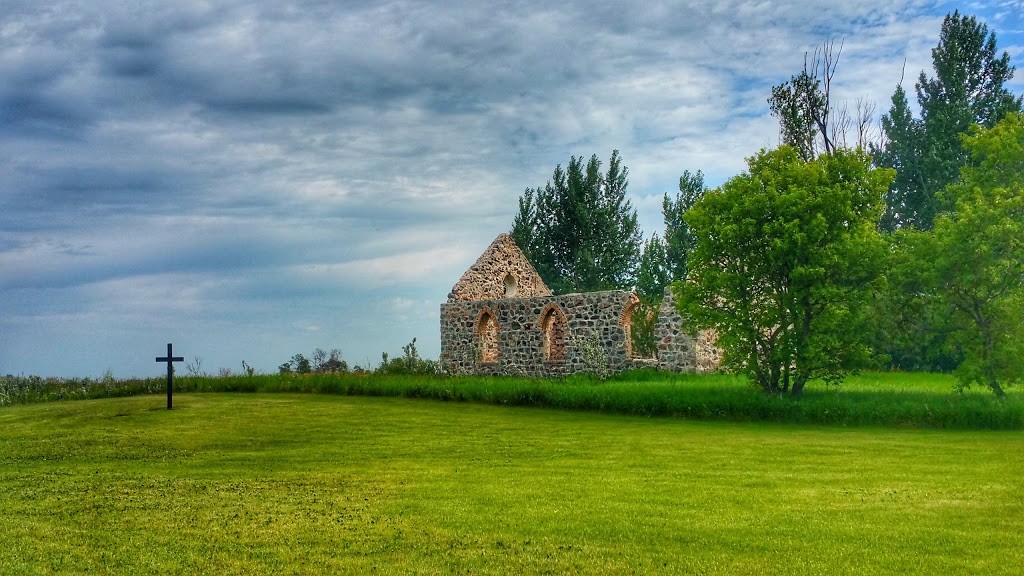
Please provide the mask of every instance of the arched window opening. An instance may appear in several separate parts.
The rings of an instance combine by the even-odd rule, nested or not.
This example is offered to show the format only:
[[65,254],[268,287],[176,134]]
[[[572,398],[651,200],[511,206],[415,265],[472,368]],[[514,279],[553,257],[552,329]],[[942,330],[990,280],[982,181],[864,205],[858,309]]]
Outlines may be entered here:
[[632,302],[625,309],[621,317],[621,324],[624,332],[625,340],[624,345],[626,358],[630,359],[634,358],[633,333],[632,334],[633,315],[637,308],[637,302]]
[[515,297],[518,292],[518,282],[516,278],[510,273],[505,276],[503,283],[504,287],[504,297],[511,298]]
[[479,350],[479,363],[496,363],[499,359],[498,332],[498,326],[493,313],[489,308],[485,308],[481,313],[476,326],[477,338],[477,343]]
[[544,361],[549,362],[564,362],[566,354],[567,323],[564,315],[558,307],[552,304],[548,306],[542,314],[540,324],[544,337],[543,349]]
[[657,357],[657,353],[654,338],[654,329],[656,322],[656,315],[654,310],[647,306],[641,304],[638,299],[634,296],[630,303],[625,307],[620,319],[625,339],[624,346],[627,359],[653,359]]

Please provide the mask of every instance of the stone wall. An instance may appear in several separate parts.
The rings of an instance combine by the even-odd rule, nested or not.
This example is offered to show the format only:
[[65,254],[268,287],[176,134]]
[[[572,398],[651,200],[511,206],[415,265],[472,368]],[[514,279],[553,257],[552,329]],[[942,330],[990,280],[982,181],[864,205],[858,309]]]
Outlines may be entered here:
[[696,335],[692,335],[675,306],[673,294],[670,287],[665,289],[665,295],[659,310],[659,320],[654,333],[658,358],[657,369],[678,372],[710,372],[719,368],[721,361],[721,350],[715,345],[717,337],[713,330],[700,331]]
[[[504,374],[538,376],[560,376],[586,370],[578,340],[596,335],[607,356],[609,370],[620,371],[631,365],[626,358],[626,333],[621,322],[622,313],[633,304],[635,297],[628,291],[607,291],[591,293],[527,298],[507,298],[487,300],[450,302],[441,305],[441,362],[447,372],[455,374]],[[488,326],[492,319],[497,325],[497,355],[488,354]]]
[[496,375],[503,374],[541,377],[566,375],[588,370],[581,349],[581,339],[596,337],[607,358],[607,367],[612,373],[644,366],[679,372],[714,370],[719,357],[713,346],[713,334],[700,335],[695,339],[687,334],[682,319],[674,308],[670,291],[666,291],[655,332],[658,344],[658,360],[629,358],[628,334],[630,317],[638,298],[629,291],[606,291],[580,294],[449,302],[441,305],[441,362],[446,372],[454,374]]

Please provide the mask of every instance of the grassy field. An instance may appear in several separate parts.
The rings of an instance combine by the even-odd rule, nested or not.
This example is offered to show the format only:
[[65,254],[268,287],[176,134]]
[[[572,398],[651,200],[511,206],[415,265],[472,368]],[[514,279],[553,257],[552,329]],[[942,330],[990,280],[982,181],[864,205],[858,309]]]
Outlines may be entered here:
[[0,407],[0,573],[386,573],[1019,574],[1024,563],[1024,435],[1018,432],[877,429],[710,422],[393,398],[306,394],[190,394],[176,396],[175,410],[167,412],[159,395]]

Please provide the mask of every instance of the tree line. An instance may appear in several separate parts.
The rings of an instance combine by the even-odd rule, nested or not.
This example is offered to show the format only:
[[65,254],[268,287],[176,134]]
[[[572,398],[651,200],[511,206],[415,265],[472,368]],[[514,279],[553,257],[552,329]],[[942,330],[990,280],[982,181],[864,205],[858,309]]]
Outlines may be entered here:
[[[914,88],[920,113],[914,116],[901,80],[876,130],[872,128],[874,105],[859,98],[853,111],[834,102],[831,89],[843,48],[832,39],[806,57],[803,70],[772,89],[767,104],[780,125],[780,145],[747,158],[747,170],[714,189],[706,188],[702,171],[684,171],[676,193],[663,195],[664,236],[643,241],[635,210],[627,198],[628,171],[614,150],[604,171],[599,157],[572,157],[564,170],[559,164],[547,185],[524,190],[510,233],[554,293],[617,289],[634,289],[642,299],[633,326],[651,326],[665,287],[672,285],[678,306],[696,329],[715,328],[726,367],[745,373],[767,393],[799,395],[808,380],[840,381],[848,371],[866,368],[955,371],[962,386],[984,385],[1000,396],[1024,375],[1024,130],[1022,98],[1005,88],[1015,70],[986,25],[957,11],[946,15],[932,57],[933,76],[921,71]],[[634,329],[634,349],[643,350],[642,330]]]

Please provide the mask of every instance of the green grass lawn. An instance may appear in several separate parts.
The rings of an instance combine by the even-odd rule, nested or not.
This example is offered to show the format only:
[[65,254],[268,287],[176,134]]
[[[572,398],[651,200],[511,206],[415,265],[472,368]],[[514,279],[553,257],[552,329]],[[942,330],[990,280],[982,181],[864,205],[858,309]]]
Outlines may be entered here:
[[1024,437],[1021,432],[905,430],[711,422],[423,400],[307,394],[179,394],[170,413],[159,395],[0,407],[0,573],[397,573],[1020,574],[1024,563]]

